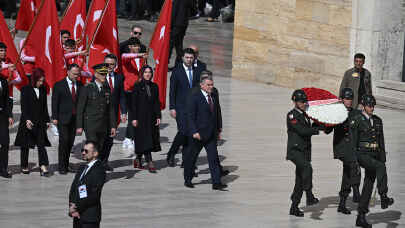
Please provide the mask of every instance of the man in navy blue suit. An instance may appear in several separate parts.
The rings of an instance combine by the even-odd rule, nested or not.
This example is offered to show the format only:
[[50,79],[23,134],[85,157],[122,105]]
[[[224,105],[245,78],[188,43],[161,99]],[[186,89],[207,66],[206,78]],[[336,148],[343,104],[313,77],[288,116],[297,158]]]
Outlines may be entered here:
[[184,185],[189,188],[195,188],[191,181],[194,176],[194,167],[200,151],[204,147],[207,153],[209,168],[211,175],[213,190],[222,190],[228,186],[221,182],[221,169],[218,157],[217,142],[221,126],[219,113],[219,103],[213,99],[215,99],[213,95],[214,85],[212,75],[212,73],[208,71],[204,71],[201,73],[200,88],[194,88],[187,101],[187,111],[186,115],[188,127],[188,137],[187,152],[185,153],[184,168]]
[[[194,49],[186,48],[182,57],[183,63],[176,66],[172,73],[170,80],[170,84],[169,101],[170,115],[176,120],[178,131],[174,139],[171,147],[167,155],[167,161],[169,166],[174,167],[175,165],[175,161],[174,157],[181,145],[184,149],[187,139],[186,100],[189,95],[192,88],[198,86],[200,78],[199,73],[198,75],[193,67],[195,54],[193,50]],[[184,158],[184,152],[183,154],[183,160]]]
[[[121,121],[125,123],[127,119],[126,97],[124,93],[124,77],[121,75],[114,72],[117,65],[117,57],[113,54],[109,54],[105,56],[104,61],[105,64],[108,64],[108,74],[106,78],[106,82],[107,82],[111,90],[112,98],[112,103],[113,109],[117,119],[120,111],[120,115]],[[108,165],[108,160],[113,144],[113,138],[109,134],[105,140],[102,152],[100,154],[100,159],[104,166],[107,171],[113,171],[113,168]]]

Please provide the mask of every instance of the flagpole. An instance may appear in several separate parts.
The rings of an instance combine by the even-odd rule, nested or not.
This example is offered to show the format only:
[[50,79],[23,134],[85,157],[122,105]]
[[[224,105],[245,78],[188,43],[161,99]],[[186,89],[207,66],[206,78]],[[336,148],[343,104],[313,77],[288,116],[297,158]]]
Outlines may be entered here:
[[[83,38],[87,28],[88,21],[90,16],[87,10],[86,14],[87,12],[85,23],[82,34],[82,38]],[[93,4],[95,0],[92,0],[90,3],[88,10],[92,9]]]
[[91,42],[89,44],[86,49],[87,51],[87,53],[94,42],[96,36],[100,27],[106,11],[106,9],[109,4],[110,0],[108,0],[104,8],[101,16],[100,19],[99,23],[98,23],[95,31],[92,38]]
[[30,27],[28,31],[27,35],[23,43],[23,45],[20,50],[18,54],[18,58],[17,61],[18,63],[21,59],[21,54],[27,43],[27,39],[31,33],[33,28],[35,25],[37,21],[38,16],[43,7],[45,0],[42,0],[39,8],[37,13],[34,18],[33,22]]
[[72,3],[74,0],[70,0],[68,5],[65,9],[61,18],[60,21],[61,22],[65,16],[69,8],[71,7]]

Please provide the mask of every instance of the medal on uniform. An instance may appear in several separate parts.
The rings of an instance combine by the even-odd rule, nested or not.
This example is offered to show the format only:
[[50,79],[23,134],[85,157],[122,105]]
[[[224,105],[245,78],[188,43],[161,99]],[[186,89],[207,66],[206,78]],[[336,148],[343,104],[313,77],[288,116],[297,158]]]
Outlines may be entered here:
[[356,78],[359,77],[359,73],[358,72],[354,72],[352,75],[352,77]]

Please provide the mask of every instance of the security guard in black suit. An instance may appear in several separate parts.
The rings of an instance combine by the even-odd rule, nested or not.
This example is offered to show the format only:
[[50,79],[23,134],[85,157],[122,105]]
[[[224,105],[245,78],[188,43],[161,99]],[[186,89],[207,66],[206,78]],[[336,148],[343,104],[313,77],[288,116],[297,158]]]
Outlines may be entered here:
[[[95,80],[87,84],[83,88],[80,94],[77,106],[77,111],[76,134],[82,134],[84,128],[86,135],[86,139],[97,142],[97,149],[101,152],[103,152],[103,147],[106,136],[110,134],[113,138],[116,134],[116,123],[117,125],[116,115],[113,109],[112,104],[111,90],[106,82],[106,76],[108,72],[107,65],[103,63],[104,64],[98,64],[92,67],[95,71]],[[104,157],[104,154],[100,154],[100,157]]]
[[361,113],[361,111],[351,108],[354,95],[352,88],[343,88],[341,92],[341,98],[344,104],[348,111],[348,117],[343,123],[327,129],[325,131],[326,135],[334,131],[333,142],[333,148],[334,158],[339,160],[343,162],[343,171],[342,176],[341,189],[339,193],[340,199],[339,205],[337,211],[346,214],[351,214],[350,210],[346,209],[346,200],[351,191],[351,188],[353,188],[353,202],[359,202],[360,197],[359,188],[361,176],[360,168],[355,154],[355,150],[353,146],[349,132],[350,127],[349,125],[353,117]]
[[13,125],[12,107],[12,103],[9,99],[9,89],[7,80],[0,75],[0,176],[7,178],[11,178],[12,176],[10,172],[8,171],[9,149],[10,136],[9,135],[9,127]]
[[287,159],[294,163],[296,167],[296,174],[294,190],[291,196],[292,204],[290,210],[290,215],[294,215],[300,217],[304,216],[303,212],[298,207],[302,197],[303,191],[306,191],[307,203],[308,206],[318,203],[320,201],[312,194],[312,177],[311,154],[311,135],[318,135],[321,127],[312,127],[309,119],[305,114],[307,100],[307,96],[303,90],[295,90],[292,96],[292,100],[296,106],[287,115],[287,131],[288,135],[287,152]]
[[394,203],[394,199],[387,196],[388,188],[387,184],[386,157],[384,137],[382,119],[373,114],[374,108],[376,101],[372,95],[364,95],[362,99],[363,110],[362,113],[354,117],[350,123],[352,139],[355,144],[356,154],[359,163],[365,170],[365,174],[363,187],[358,208],[358,214],[356,222],[356,225],[364,228],[370,228],[373,226],[367,223],[365,216],[365,214],[369,212],[368,208],[374,185],[375,179],[377,179],[377,188],[380,195],[381,203],[381,208],[385,209]]

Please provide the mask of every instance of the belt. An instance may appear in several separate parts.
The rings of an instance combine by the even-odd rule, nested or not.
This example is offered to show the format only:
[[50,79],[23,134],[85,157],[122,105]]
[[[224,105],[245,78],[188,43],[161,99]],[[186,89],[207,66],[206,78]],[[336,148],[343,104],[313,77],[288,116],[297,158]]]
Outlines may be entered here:
[[379,147],[377,143],[361,142],[360,141],[359,146],[360,148],[373,149],[377,149]]

